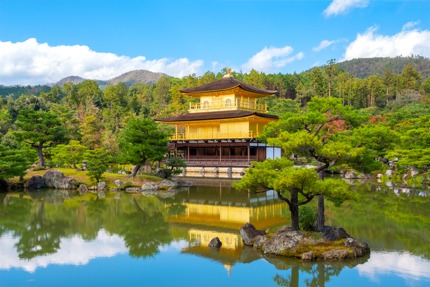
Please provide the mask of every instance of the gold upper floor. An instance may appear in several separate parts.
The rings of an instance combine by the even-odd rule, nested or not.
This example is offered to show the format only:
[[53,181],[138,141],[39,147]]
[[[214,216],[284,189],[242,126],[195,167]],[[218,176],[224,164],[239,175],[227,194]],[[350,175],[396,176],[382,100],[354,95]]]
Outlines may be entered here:
[[267,104],[260,104],[257,102],[257,98],[252,99],[248,98],[240,98],[224,96],[217,96],[213,97],[202,97],[200,103],[195,104],[191,103],[190,104],[188,112],[190,113],[211,112],[218,111],[239,110],[246,110],[258,112],[267,113]]

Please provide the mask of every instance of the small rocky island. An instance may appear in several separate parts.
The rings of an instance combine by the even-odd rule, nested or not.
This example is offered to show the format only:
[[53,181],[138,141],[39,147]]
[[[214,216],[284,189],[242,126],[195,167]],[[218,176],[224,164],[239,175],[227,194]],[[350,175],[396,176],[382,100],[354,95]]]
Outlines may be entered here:
[[294,231],[289,227],[284,227],[274,234],[269,234],[262,230],[257,230],[251,223],[247,223],[240,228],[241,237],[244,244],[260,251],[265,254],[272,255],[277,255],[295,258],[299,258],[303,260],[311,260],[322,259],[326,260],[331,259],[337,260],[358,258],[370,253],[370,249],[367,243],[360,242],[353,238],[342,228],[329,226],[325,226],[322,232],[310,232]]

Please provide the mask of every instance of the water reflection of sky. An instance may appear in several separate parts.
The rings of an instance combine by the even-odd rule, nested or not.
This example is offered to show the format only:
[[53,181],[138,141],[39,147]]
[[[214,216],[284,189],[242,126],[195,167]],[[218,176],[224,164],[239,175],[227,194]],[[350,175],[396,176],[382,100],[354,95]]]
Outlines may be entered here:
[[421,280],[430,281],[430,261],[414,255],[405,252],[401,253],[397,252],[372,252],[371,256],[365,264],[357,266],[360,276],[365,276],[375,282],[379,282],[382,276],[393,275],[403,278],[407,281],[412,280]]
[[[238,262],[232,266],[231,272],[226,270],[222,263],[198,256],[187,254],[181,254],[181,250],[189,246],[188,241],[184,240],[174,241],[170,244],[159,247],[160,253],[151,258],[131,258],[128,254],[128,250],[123,239],[117,235],[108,234],[105,230],[100,230],[95,240],[87,241],[78,236],[62,239],[58,253],[36,257],[30,260],[21,260],[16,250],[16,244],[19,240],[8,233],[0,237],[0,276],[10,273],[8,280],[0,282],[1,286],[14,286],[18,283],[23,283],[34,286],[55,286],[55,276],[64,276],[69,278],[66,282],[62,282],[63,286],[75,286],[83,283],[90,274],[98,273],[97,280],[92,282],[106,286],[127,281],[129,286],[139,286],[143,282],[160,286],[182,285],[199,286],[209,278],[213,278],[205,286],[240,286],[244,283],[249,286],[276,286],[273,278],[278,274],[286,278],[291,275],[291,270],[278,270],[263,258],[249,263],[242,263]],[[430,286],[430,261],[405,252],[372,252],[368,261],[353,268],[344,267],[339,275],[331,278],[327,286]],[[302,270],[300,274],[300,285],[311,275]],[[30,284],[32,280],[38,280],[38,284]]]
[[23,260],[19,258],[15,245],[18,243],[19,239],[12,236],[12,234],[4,234],[0,239],[0,270],[8,270],[14,268],[22,269],[28,272],[32,272],[41,267],[47,267],[54,264],[63,265],[86,265],[92,259],[103,257],[111,257],[123,253],[129,253],[125,245],[123,239],[116,235],[110,235],[104,230],[100,230],[94,240],[86,241],[79,236],[75,236],[68,238],[62,238],[60,248],[57,253],[35,257],[29,260]]

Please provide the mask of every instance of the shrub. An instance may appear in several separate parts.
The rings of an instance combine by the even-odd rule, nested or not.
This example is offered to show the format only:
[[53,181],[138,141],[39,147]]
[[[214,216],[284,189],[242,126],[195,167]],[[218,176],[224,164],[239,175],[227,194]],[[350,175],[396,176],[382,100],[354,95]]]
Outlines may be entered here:
[[315,231],[316,227],[317,212],[316,208],[308,206],[301,206],[299,209],[299,226],[301,230],[308,231]]

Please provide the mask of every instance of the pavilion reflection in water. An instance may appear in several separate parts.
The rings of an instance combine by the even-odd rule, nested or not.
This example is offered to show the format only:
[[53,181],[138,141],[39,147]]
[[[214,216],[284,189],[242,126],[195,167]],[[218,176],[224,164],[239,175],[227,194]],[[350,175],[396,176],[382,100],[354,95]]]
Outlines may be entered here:
[[[196,255],[215,260],[223,264],[229,273],[232,266],[237,262],[249,262],[261,258],[256,254],[252,254],[248,250],[245,253],[239,230],[245,223],[250,222],[258,229],[268,230],[274,230],[284,225],[288,224],[289,218],[285,216],[288,206],[278,199],[276,193],[272,191],[257,193],[250,193],[237,191],[230,186],[223,186],[219,183],[219,186],[204,187],[196,185],[185,192],[178,193],[176,198],[180,200],[185,208],[185,212],[168,218],[169,222],[181,228],[187,228],[190,244],[182,252]],[[213,237],[218,237],[222,243],[220,250],[213,250],[207,246]]]

